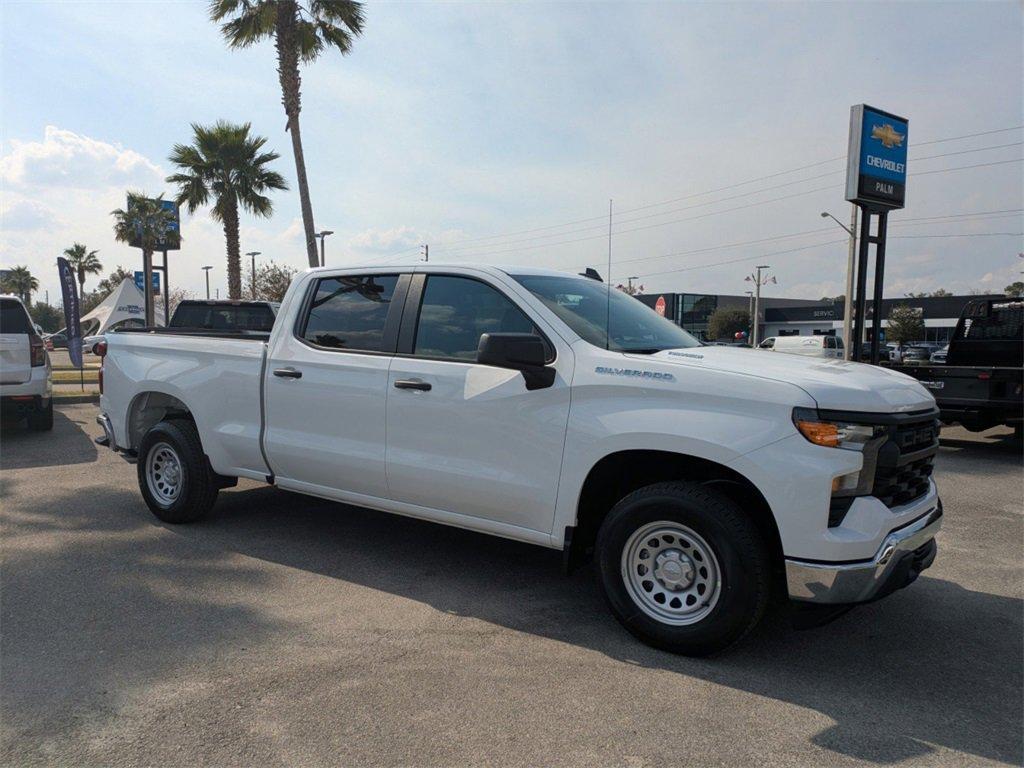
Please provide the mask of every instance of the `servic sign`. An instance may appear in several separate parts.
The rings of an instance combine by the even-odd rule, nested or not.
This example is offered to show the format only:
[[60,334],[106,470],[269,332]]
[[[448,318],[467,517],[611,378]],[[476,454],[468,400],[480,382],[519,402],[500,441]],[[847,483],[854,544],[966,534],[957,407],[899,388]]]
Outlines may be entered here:
[[908,120],[867,105],[856,105],[851,108],[846,197],[849,201],[878,208],[900,208],[904,207],[907,166]]

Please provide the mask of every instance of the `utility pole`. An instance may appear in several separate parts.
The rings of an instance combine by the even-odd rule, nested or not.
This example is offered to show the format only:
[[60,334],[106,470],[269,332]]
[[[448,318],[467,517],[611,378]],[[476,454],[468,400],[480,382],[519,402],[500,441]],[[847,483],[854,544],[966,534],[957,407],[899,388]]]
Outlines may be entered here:
[[761,271],[771,267],[768,265],[758,265],[755,272],[745,278],[746,281],[755,283],[753,328],[752,339],[752,346],[756,348],[759,344],[760,328],[759,329],[760,309],[760,287],[769,283],[777,283],[776,277],[765,276],[762,281]]
[[205,274],[206,290],[206,299],[209,300],[210,298],[210,292],[209,271],[214,267],[210,266],[204,266],[202,268]]
[[844,302],[843,334],[844,348],[844,359],[849,360],[854,350],[854,344],[858,346],[862,343],[862,339],[851,339],[853,316],[853,300],[854,280],[857,246],[857,240],[856,233],[857,227],[858,209],[856,205],[851,203],[851,220],[849,228],[831,214],[827,212],[821,212],[821,218],[831,218],[849,234],[849,242],[847,272]]
[[421,247],[423,255],[423,261],[428,263],[429,259],[429,244],[423,244]]
[[261,252],[255,251],[245,253],[245,255],[251,257],[251,275],[252,297],[254,301],[257,299],[256,292],[256,262],[255,258],[257,255],[261,255]]
[[747,291],[745,292],[748,296],[748,316],[751,321],[751,325],[748,329],[749,338],[753,341],[753,331],[754,291]]

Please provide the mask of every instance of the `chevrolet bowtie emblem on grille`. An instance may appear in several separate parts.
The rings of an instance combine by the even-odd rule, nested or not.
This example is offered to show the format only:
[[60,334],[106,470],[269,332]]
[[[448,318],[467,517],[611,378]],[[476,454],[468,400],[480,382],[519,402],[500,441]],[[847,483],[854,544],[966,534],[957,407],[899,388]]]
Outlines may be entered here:
[[887,148],[901,147],[904,139],[905,135],[897,132],[891,124],[886,123],[880,126],[872,126],[871,137],[880,141]]

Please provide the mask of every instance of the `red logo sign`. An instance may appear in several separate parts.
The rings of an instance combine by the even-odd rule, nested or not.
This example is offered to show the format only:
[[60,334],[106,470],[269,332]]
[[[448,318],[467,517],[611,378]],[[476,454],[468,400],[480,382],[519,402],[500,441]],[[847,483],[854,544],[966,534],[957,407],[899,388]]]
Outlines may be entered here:
[[659,296],[654,307],[657,314],[663,317],[665,316],[666,308],[666,302],[664,296]]

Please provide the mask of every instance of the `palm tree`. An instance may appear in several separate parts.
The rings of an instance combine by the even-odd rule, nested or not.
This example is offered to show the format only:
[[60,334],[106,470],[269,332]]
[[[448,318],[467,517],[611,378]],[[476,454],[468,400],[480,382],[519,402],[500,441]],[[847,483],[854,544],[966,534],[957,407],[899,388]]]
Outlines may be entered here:
[[103,268],[101,263],[96,256],[97,250],[88,251],[85,245],[76,242],[73,246],[64,250],[64,254],[67,258],[70,266],[76,271],[80,289],[79,293],[80,297],[84,297],[84,285],[87,274],[99,274]]
[[361,34],[364,21],[362,3],[351,0],[313,0],[304,6],[293,0],[211,0],[209,10],[211,21],[222,22],[221,31],[231,48],[247,47],[263,39],[273,37],[275,41],[283,105],[287,116],[286,130],[290,131],[293,148],[309,264],[314,268],[319,265],[314,224],[299,125],[299,115],[301,107],[299,63],[311,63],[328,47],[334,47],[344,55],[350,52],[353,38]]
[[26,307],[31,307],[31,293],[39,288],[38,280],[32,275],[27,266],[15,266],[9,270],[3,281],[3,290],[18,296],[22,299]]
[[126,209],[116,209],[110,213],[115,218],[114,233],[116,241],[128,243],[131,247],[139,247],[143,250],[144,279],[146,306],[146,326],[154,325],[154,306],[152,288],[152,258],[154,250],[172,236],[179,237],[171,230],[176,218],[174,211],[164,207],[162,194],[157,198],[149,198],[144,192],[128,192]]
[[271,201],[264,192],[288,189],[284,177],[266,166],[280,157],[276,152],[261,151],[266,141],[265,137],[250,135],[251,124],[234,124],[220,120],[214,126],[191,125],[194,135],[191,145],[175,144],[169,159],[182,171],[167,177],[167,182],[178,185],[177,203],[186,205],[190,214],[213,198],[212,217],[223,224],[227,248],[227,269],[230,299],[241,299],[240,243],[239,238],[239,207],[257,216],[269,217],[273,210]]

